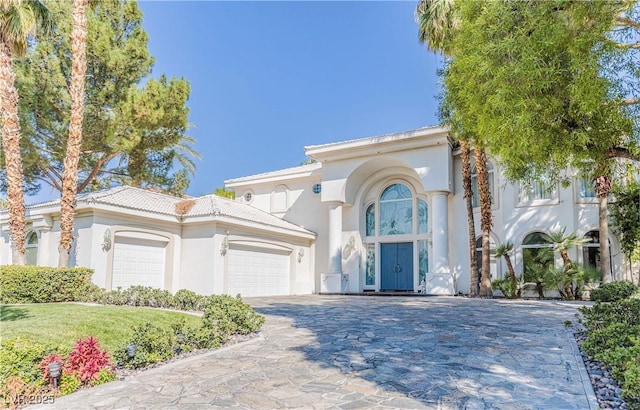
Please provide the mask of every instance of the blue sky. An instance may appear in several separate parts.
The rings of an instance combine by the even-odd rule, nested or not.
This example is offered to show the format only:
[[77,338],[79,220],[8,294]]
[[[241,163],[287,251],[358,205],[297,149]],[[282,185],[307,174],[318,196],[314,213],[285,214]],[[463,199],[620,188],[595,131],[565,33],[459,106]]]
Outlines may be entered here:
[[195,147],[202,156],[187,193],[193,195],[209,194],[225,180],[299,165],[305,158],[303,147],[405,130],[437,123],[438,68],[441,60],[419,43],[414,15],[415,1],[381,2],[276,2],[144,1],[139,3],[144,15],[144,27],[149,35],[149,50],[156,60],[152,75],[182,76],[190,81],[192,91],[189,102],[191,128],[188,133],[197,140]]

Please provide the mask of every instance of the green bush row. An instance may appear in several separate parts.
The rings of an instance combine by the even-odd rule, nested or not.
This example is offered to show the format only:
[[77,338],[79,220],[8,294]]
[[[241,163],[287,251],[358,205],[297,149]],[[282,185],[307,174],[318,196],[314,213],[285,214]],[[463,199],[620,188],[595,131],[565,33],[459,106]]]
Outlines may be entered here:
[[590,292],[590,298],[592,301],[603,302],[613,302],[628,298],[634,294],[640,291],[640,287],[627,280],[616,281],[604,284],[595,289]]
[[59,268],[39,266],[2,265],[0,269],[0,303],[6,304],[19,303],[41,303],[74,301],[81,300],[87,295],[97,291],[98,287],[90,282],[93,270],[86,268]]
[[611,367],[613,376],[621,385],[623,395],[632,408],[640,409],[640,298],[628,298],[608,303],[597,302],[594,306],[579,308],[582,315],[581,323],[587,328],[587,339],[582,345],[583,350],[589,355]]
[[[184,321],[173,322],[170,329],[164,328],[149,322],[134,328],[132,337],[124,344],[118,347],[114,356],[119,365],[131,368],[139,368],[167,360],[179,353],[196,349],[217,348],[226,342],[230,336],[238,334],[245,335],[252,333],[260,329],[264,322],[264,317],[255,312],[251,306],[243,302],[239,294],[236,298],[226,295],[212,295],[203,299],[204,314],[200,325],[195,327],[187,327]],[[135,353],[132,358],[128,353],[126,347],[131,345],[136,345]]]
[[90,281],[94,271],[87,268],[60,268],[36,266],[2,265],[0,269],[0,304],[35,303],[68,302],[72,301],[89,302],[113,305],[141,306],[165,308],[172,308],[181,310],[204,311],[207,301],[207,297],[185,289],[178,290],[173,296],[169,291],[155,288],[140,286],[133,286],[129,288],[107,291],[97,286]]

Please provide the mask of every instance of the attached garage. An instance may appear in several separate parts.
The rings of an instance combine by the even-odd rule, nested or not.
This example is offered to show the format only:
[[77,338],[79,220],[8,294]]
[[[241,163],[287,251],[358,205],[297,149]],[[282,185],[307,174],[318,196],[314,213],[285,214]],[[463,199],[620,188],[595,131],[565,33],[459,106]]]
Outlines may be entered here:
[[227,255],[227,266],[225,280],[225,293],[232,295],[240,294],[244,297],[259,296],[275,296],[291,294],[290,263],[290,251],[247,247],[231,246]]
[[165,282],[165,267],[167,242],[163,241],[144,238],[132,237],[124,237],[116,236],[113,253],[113,261],[112,290],[118,287],[125,288],[136,285],[158,288],[164,288]]

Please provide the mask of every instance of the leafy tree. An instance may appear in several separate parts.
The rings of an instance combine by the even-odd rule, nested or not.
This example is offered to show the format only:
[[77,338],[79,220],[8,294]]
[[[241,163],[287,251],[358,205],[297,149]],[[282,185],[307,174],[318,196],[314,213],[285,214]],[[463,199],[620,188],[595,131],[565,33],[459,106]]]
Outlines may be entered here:
[[0,114],[1,118],[0,133],[2,137],[2,148],[4,160],[4,180],[6,184],[9,204],[8,211],[10,218],[10,233],[12,252],[12,263],[21,265],[25,265],[25,212],[23,178],[23,162],[20,150],[20,127],[18,113],[19,99],[15,84],[14,59],[21,57],[26,53],[30,39],[41,29],[48,30],[51,26],[48,9],[38,0],[2,0],[0,4]]
[[214,195],[222,197],[231,199],[235,199],[235,191],[233,190],[227,190],[227,189],[223,187],[215,188]]
[[621,186],[614,188],[614,193],[615,201],[610,203],[610,208],[612,220],[616,228],[620,234],[620,239],[622,250],[627,258],[632,258],[637,251],[640,241],[640,185],[636,182],[623,187]]
[[[189,177],[195,169],[193,160],[198,154],[190,147],[194,140],[185,134],[189,126],[187,118],[189,111],[186,105],[190,92],[190,86],[186,80],[161,76],[141,83],[151,72],[154,61],[147,48],[148,37],[142,26],[142,14],[135,1],[101,1],[87,15],[87,40],[86,45],[87,65],[84,98],[83,134],[78,167],[78,192],[101,189],[120,184],[154,187],[179,195],[188,187]],[[72,29],[71,2],[50,2],[58,28],[37,45],[16,68],[21,99],[21,123],[28,137],[22,147],[25,160],[25,178],[30,190],[37,190],[42,182],[62,191],[65,148],[67,144],[71,98],[68,87],[72,74],[70,33]]]
[[69,124],[69,137],[67,141],[66,151],[63,162],[64,166],[62,182],[60,225],[59,260],[59,268],[68,266],[73,239],[72,235],[75,206],[75,199],[77,191],[78,167],[82,137],[82,125],[84,106],[85,75],[87,67],[86,53],[87,23],[86,11],[88,4],[88,0],[73,0],[71,43],[71,56],[72,60],[71,81],[69,89],[71,104],[71,112]]
[[[471,132],[496,156],[509,179],[530,181],[549,175],[552,181],[568,182],[571,176],[565,172],[569,166],[593,178],[599,199],[601,237],[608,238],[606,215],[607,198],[611,185],[614,158],[637,158],[638,148],[634,122],[637,99],[633,98],[638,78],[633,60],[638,48],[634,43],[624,43],[637,37],[639,25],[635,18],[635,1],[615,2],[576,2],[561,0],[538,2],[505,1],[501,2],[481,2],[461,0],[456,3],[455,11],[459,24],[451,49],[454,56],[443,69],[444,91],[441,109],[455,132]],[[610,280],[608,253],[608,241],[601,241],[603,280]]]

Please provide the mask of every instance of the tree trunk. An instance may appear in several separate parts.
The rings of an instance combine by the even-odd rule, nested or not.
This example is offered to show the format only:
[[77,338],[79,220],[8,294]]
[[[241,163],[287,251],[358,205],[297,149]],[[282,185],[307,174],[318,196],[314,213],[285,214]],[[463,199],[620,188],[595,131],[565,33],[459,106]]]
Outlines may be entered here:
[[69,134],[64,161],[64,168],[62,184],[60,225],[59,261],[57,266],[66,268],[69,264],[70,254],[73,241],[73,224],[75,208],[75,198],[77,193],[78,179],[78,165],[82,140],[82,131],[83,113],[85,93],[86,53],[87,22],[86,11],[88,0],[73,0],[73,26],[71,36],[72,58],[72,67],[70,91],[71,107]]
[[611,178],[607,175],[601,175],[595,179],[595,186],[596,194],[599,200],[598,217],[599,215],[599,245],[601,277],[603,283],[608,283],[612,281],[611,270],[611,263],[608,236],[609,238],[609,233],[607,213],[608,195],[611,189]]
[[478,282],[476,260],[475,227],[472,198],[473,194],[471,180],[471,172],[470,149],[468,143],[464,141],[461,141],[461,148],[462,170],[464,195],[467,211],[468,233],[469,246],[470,268],[470,296],[478,296]]
[[570,279],[570,280],[567,284],[564,289],[566,296],[566,300],[574,300],[573,276],[571,271],[573,267],[571,260],[568,255],[568,252],[565,250],[561,250],[560,253],[562,260],[563,260],[564,270],[566,274]]
[[480,297],[492,297],[490,269],[490,234],[492,226],[492,221],[491,196],[488,179],[486,154],[484,149],[475,147],[476,168],[478,180],[478,186],[481,210],[481,228],[483,233],[482,238],[482,263],[481,276]]
[[7,186],[8,212],[10,220],[10,236],[12,252],[12,263],[18,265],[25,265],[25,255],[26,251],[25,244],[25,210],[22,160],[20,149],[20,126],[18,116],[18,95],[15,85],[15,74],[13,70],[11,50],[0,38],[0,109],[2,120],[1,128],[2,142],[5,160],[6,180]]

